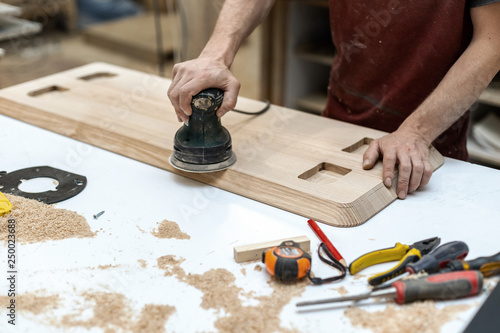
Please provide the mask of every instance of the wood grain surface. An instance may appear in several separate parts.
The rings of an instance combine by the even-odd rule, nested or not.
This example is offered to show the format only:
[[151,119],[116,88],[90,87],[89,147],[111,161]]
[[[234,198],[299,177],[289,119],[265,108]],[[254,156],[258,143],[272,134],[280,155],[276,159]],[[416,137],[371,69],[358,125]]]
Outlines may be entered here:
[[[151,74],[131,70],[103,63],[94,63],[0,90],[0,113],[155,166],[306,217],[335,226],[350,227],[362,224],[397,198],[394,188],[386,188],[382,182],[382,166],[379,162],[371,171],[362,170],[361,157],[370,140],[382,136],[382,132],[273,105],[268,112],[258,116],[250,116],[232,112],[222,118],[223,125],[230,131],[233,141],[233,149],[238,159],[235,165],[225,171],[203,174],[182,172],[169,165],[168,158],[172,151],[174,134],[180,126],[166,94],[170,81]],[[260,102],[240,97],[237,108],[247,110],[259,110],[264,104]],[[430,161],[434,170],[443,164],[444,158],[433,148]]]

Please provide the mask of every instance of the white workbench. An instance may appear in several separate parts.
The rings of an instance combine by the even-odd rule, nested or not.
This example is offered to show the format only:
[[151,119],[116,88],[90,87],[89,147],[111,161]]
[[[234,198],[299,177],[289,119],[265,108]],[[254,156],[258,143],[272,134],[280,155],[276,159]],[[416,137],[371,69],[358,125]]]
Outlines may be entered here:
[[[318,240],[306,223],[307,219],[176,175],[168,172],[8,118],[0,115],[0,169],[9,172],[28,167],[47,165],[86,176],[89,183],[82,193],[56,206],[78,212],[86,218],[93,231],[104,229],[93,238],[71,239],[18,246],[18,290],[20,294],[40,290],[70,298],[74,294],[89,290],[122,293],[133,302],[132,307],[140,310],[145,303],[174,305],[177,310],[169,319],[166,326],[168,332],[213,332],[216,313],[200,307],[202,292],[165,275],[156,265],[157,258],[170,254],[187,259],[181,266],[188,273],[201,274],[212,268],[224,268],[235,274],[237,287],[260,294],[270,294],[267,273],[253,270],[256,263],[240,265],[233,261],[233,246],[303,235],[310,237],[313,254],[313,272],[324,277],[334,273],[315,257]],[[442,243],[457,240],[464,240],[470,247],[468,259],[500,252],[500,171],[449,159],[434,175],[426,188],[392,204],[360,227],[342,229],[319,224],[323,230],[349,263],[364,252],[392,246],[397,242],[409,244],[428,237],[439,236]],[[348,276],[343,282],[317,286],[308,286],[302,296],[291,301],[281,312],[281,326],[308,332],[358,332],[343,315],[344,306],[329,306],[325,311],[299,312],[295,306],[296,301],[338,296],[334,289],[343,285],[351,294],[366,290],[366,280]],[[1,304],[0,332],[59,332],[63,330],[46,325],[35,317],[18,311],[16,328],[6,324],[5,304]],[[460,314],[460,318],[444,325],[442,332],[461,332],[487,297],[483,296],[450,302],[445,304],[472,304],[472,308]],[[149,233],[164,219],[177,222],[182,230],[191,236],[191,240],[159,239]],[[7,248],[3,244],[0,248],[0,294],[6,294]],[[391,266],[379,265],[361,272],[368,276]],[[385,305],[364,306],[364,310],[381,310]],[[105,214],[95,221],[93,215],[103,210]],[[114,265],[106,270],[96,269],[99,265]],[[142,269],[138,262],[146,259],[147,267]],[[82,328],[71,332],[88,332]],[[241,271],[246,268],[246,277]]]

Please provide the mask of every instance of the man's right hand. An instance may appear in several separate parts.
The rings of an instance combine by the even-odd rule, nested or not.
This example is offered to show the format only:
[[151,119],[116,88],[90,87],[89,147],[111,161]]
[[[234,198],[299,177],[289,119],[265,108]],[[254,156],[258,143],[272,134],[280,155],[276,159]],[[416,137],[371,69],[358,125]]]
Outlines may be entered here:
[[222,104],[217,112],[217,116],[221,117],[226,113],[235,107],[240,87],[240,84],[223,61],[207,57],[200,56],[199,58],[176,64],[173,68],[173,75],[172,82],[168,91],[168,96],[174,108],[180,122],[186,122],[189,118],[192,112],[190,103],[193,96],[205,89],[210,88],[218,88],[224,90],[224,99]]

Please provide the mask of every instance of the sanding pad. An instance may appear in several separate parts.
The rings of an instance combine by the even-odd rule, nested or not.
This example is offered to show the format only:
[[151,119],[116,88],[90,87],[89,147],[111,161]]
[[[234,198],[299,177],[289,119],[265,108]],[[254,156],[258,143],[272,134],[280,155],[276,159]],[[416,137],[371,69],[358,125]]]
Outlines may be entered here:
[[169,163],[175,168],[182,171],[194,173],[205,173],[221,171],[226,169],[233,165],[236,161],[236,155],[232,152],[230,158],[218,163],[208,164],[198,164],[188,163],[181,161],[171,154],[169,158]]

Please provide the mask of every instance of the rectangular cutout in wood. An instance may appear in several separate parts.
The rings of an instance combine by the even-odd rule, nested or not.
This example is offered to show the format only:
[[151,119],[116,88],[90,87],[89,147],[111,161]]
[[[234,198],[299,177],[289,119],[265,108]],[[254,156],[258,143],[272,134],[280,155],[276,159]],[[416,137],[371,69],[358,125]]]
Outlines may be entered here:
[[312,182],[316,183],[331,184],[337,181],[347,174],[353,170],[346,168],[326,162],[322,162],[313,168],[305,172],[298,176],[298,178]]
[[359,155],[363,155],[366,150],[367,150],[368,146],[372,140],[374,139],[365,137],[352,145],[349,146],[343,149],[342,150],[342,151],[350,153],[358,154]]
[[46,93],[55,92],[62,92],[67,91],[70,89],[55,85],[29,92],[28,95],[32,97],[40,96],[41,95]]
[[99,72],[95,73],[79,77],[78,79],[86,81],[89,81],[98,78],[108,78],[117,76],[118,75],[113,73],[107,72]]

